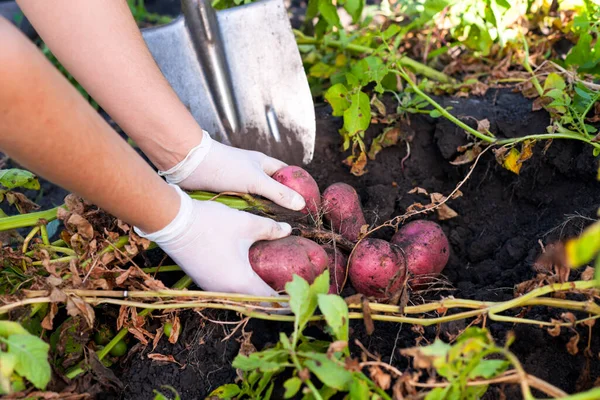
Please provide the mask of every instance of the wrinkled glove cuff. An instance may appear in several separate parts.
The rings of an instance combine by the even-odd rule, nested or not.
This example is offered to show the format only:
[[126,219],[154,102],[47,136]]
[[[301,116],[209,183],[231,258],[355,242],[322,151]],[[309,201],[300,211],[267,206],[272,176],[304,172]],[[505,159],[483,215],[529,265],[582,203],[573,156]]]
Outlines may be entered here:
[[160,230],[152,233],[147,233],[136,227],[134,227],[135,234],[154,242],[160,246],[171,243],[178,239],[189,227],[193,222],[193,204],[194,200],[176,185],[172,185],[179,195],[181,200],[179,210],[175,218],[166,226]]
[[207,132],[203,130],[203,136],[200,144],[196,147],[192,148],[183,160],[173,167],[166,171],[158,171],[158,174],[165,177],[168,183],[173,184],[177,184],[189,177],[206,157],[212,146],[213,140]]

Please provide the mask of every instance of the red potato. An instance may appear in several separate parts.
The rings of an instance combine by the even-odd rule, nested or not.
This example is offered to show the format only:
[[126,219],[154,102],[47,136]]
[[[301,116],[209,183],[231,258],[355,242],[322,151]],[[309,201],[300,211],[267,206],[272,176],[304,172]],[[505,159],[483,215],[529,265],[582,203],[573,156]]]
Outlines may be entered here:
[[330,285],[329,294],[341,294],[342,286],[346,277],[347,258],[337,247],[335,248],[330,245],[322,245],[321,247],[325,250],[328,256],[328,268],[330,276]]
[[402,251],[399,247],[384,240],[371,238],[365,238],[355,248],[350,261],[349,272],[349,277],[355,289],[359,292],[367,296],[371,296],[381,298],[389,297],[395,293],[402,287],[406,274],[406,263]]
[[356,242],[359,238],[361,226],[366,225],[366,221],[363,213],[358,195],[354,188],[347,184],[343,183],[335,183],[328,187],[323,194],[323,203],[325,212],[324,217],[330,224],[334,230],[350,241]]
[[[408,271],[415,276],[423,276],[434,277],[439,275],[447,264],[450,252],[448,239],[439,225],[433,222],[425,220],[416,220],[405,225],[392,237],[391,242],[401,247],[404,252],[406,259]],[[428,279],[420,279],[415,281],[416,284],[423,283]]]
[[296,166],[287,166],[280,169],[273,174],[272,178],[284,185],[299,193],[304,199],[306,203],[306,207],[300,211],[306,214],[310,213],[312,216],[317,216],[321,203],[320,191],[316,182],[308,172],[301,168]]
[[293,279],[294,273],[311,283],[327,269],[328,261],[327,253],[316,242],[297,236],[290,236],[282,239],[267,241],[256,242],[250,249],[249,256],[252,269],[271,287],[277,291],[285,290],[285,284]]

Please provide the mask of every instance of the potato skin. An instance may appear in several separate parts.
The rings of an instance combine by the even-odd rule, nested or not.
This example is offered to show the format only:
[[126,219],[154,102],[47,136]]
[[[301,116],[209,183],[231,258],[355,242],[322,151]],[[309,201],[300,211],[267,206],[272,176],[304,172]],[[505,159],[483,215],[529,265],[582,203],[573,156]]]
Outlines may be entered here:
[[329,222],[333,229],[347,239],[354,242],[358,240],[361,228],[366,222],[358,195],[355,189],[350,185],[343,183],[334,183],[325,190],[323,194],[323,203],[325,214],[324,213],[325,220]]
[[328,256],[328,268],[330,276],[330,285],[329,294],[341,294],[342,286],[346,277],[347,258],[336,246],[335,248],[331,245],[322,245],[321,247],[325,250]]
[[272,178],[297,192],[303,197],[306,203],[306,207],[301,212],[305,214],[309,213],[314,216],[317,216],[321,205],[321,196],[319,188],[316,182],[308,172],[297,166],[287,166],[280,169],[273,174]]
[[249,254],[250,263],[254,271],[271,287],[277,291],[285,290],[285,284],[292,280],[294,274],[298,275],[310,283],[318,276],[324,272],[328,264],[328,255],[316,242],[297,236],[290,236],[285,238],[269,241],[256,242],[250,249]]
[[350,280],[357,291],[367,296],[372,296],[378,298],[390,297],[402,287],[406,274],[406,263],[401,249],[397,246],[381,239],[367,238],[360,241],[355,248],[350,260],[349,273]]
[[423,276],[434,277],[440,274],[446,265],[448,261],[450,253],[450,248],[448,240],[441,227],[435,222],[424,220],[416,220],[405,225],[392,237],[391,242],[401,247],[405,254],[406,258],[408,271],[415,276]]

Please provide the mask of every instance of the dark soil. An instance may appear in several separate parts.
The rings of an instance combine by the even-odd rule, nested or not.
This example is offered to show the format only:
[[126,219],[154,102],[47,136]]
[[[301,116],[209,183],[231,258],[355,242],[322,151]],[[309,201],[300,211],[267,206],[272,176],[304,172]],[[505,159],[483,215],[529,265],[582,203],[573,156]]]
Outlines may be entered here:
[[[535,276],[531,266],[541,251],[539,241],[546,245],[558,239],[577,235],[595,214],[600,202],[600,185],[595,179],[598,162],[591,154],[591,149],[577,142],[556,141],[544,153],[541,144],[536,147],[534,157],[526,162],[518,176],[502,168],[490,153],[483,156],[471,177],[462,188],[463,196],[448,203],[460,216],[440,223],[451,242],[451,257],[444,273],[456,290],[450,293],[458,298],[498,301],[512,299],[514,286]],[[353,185],[360,194],[369,222],[375,224],[404,213],[407,207],[415,202],[429,203],[423,195],[407,194],[416,185],[431,192],[450,193],[468,172],[469,167],[448,164],[456,155],[456,147],[467,142],[465,134],[446,120],[435,120],[425,116],[411,116],[409,125],[402,125],[403,133],[411,137],[409,158],[401,168],[401,160],[406,154],[405,143],[384,150],[367,166],[368,172],[360,177],[351,176],[342,162],[345,156],[339,149],[340,141],[337,131],[341,126],[340,119],[331,116],[329,107],[317,107],[317,149],[313,163],[307,167],[323,190],[331,183],[342,181]],[[154,352],[173,355],[183,366],[153,362],[147,358],[148,350],[136,354],[120,367],[124,391],[107,397],[127,399],[147,399],[162,385],[172,385],[184,399],[202,399],[213,389],[236,378],[231,363],[239,348],[239,335],[223,340],[233,330],[233,325],[209,323],[197,314],[188,311],[182,315],[184,330],[177,344],[171,345],[163,339]],[[537,326],[508,324],[489,321],[488,326],[498,342],[502,343],[510,330],[516,334],[516,340],[512,348],[528,372],[570,393],[588,388],[600,374],[600,364],[593,358],[588,369],[583,347],[588,341],[588,331],[582,329],[578,355],[571,355],[565,347],[571,335],[564,331],[560,337],[553,337]],[[485,98],[455,99],[439,99],[468,123],[476,124],[475,119],[489,119],[493,134],[504,137],[544,132],[549,117],[543,112],[530,113],[531,103],[519,94],[491,89]],[[413,346],[418,335],[408,326],[379,322],[373,335],[367,336],[361,322],[354,322],[352,337],[361,341],[368,350],[401,369],[409,367],[408,361],[399,354],[399,349]],[[289,325],[253,320],[245,328],[252,333],[252,342],[259,349],[276,342],[279,331],[291,329]],[[465,321],[436,328],[425,328],[425,337],[430,340],[440,334],[443,339],[465,328]],[[494,387],[486,395],[488,399],[499,399],[501,389],[511,399],[520,397],[517,387]],[[529,311],[529,317],[547,320],[560,314],[541,307]],[[210,312],[204,315],[214,320],[235,321],[237,316],[224,312]],[[600,336],[591,337],[591,353],[596,356],[600,349]],[[366,134],[370,139],[381,131],[382,126],[372,126]],[[375,235],[388,239],[393,232],[382,230]]]

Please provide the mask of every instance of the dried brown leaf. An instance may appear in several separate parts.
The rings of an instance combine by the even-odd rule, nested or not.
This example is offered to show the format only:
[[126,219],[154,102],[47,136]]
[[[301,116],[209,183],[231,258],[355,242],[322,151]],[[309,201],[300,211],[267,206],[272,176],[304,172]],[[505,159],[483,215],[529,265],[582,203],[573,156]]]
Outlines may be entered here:
[[428,191],[426,189],[419,187],[415,187],[408,192],[410,194],[420,194],[429,195]]
[[161,362],[170,363],[174,363],[179,365],[182,366],[178,361],[177,362],[173,356],[174,355],[165,355],[158,353],[150,353],[149,355],[148,353],[148,358],[154,361]]
[[568,352],[572,355],[576,355],[578,352],[578,344],[580,339],[580,335],[576,332],[575,331],[575,335],[571,337],[569,341],[566,346]]
[[178,316],[176,315],[173,320],[172,326],[171,333],[168,340],[171,344],[173,344],[177,343],[181,329],[180,320]]
[[391,385],[391,376],[387,373],[377,366],[373,366],[369,368],[370,376],[377,386],[378,386],[383,390],[388,390]]
[[117,320],[117,330],[120,330],[124,326],[129,314],[129,309],[126,305],[121,305],[119,312],[119,314]]
[[164,333],[164,330],[163,325],[156,330],[153,340],[152,346],[152,350],[153,352],[156,348],[158,344]]
[[92,225],[84,218],[78,214],[72,214],[69,218],[67,222],[68,228],[72,229],[78,233],[83,239],[88,241],[92,239],[94,235],[94,231]]
[[593,279],[594,279],[595,272],[595,268],[591,267],[588,266],[582,273],[581,275],[581,279],[585,281],[589,281]]
[[67,297],[66,309],[68,314],[73,317],[78,316],[82,316],[85,320],[90,328],[94,326],[95,314],[93,308],[88,304],[84,302],[81,298],[73,295]]
[[84,207],[83,200],[79,197],[73,194],[68,194],[64,199],[66,207],[70,211],[81,215],[82,214],[84,213]]
[[490,128],[490,123],[488,119],[482,119],[484,120],[479,120],[477,123],[477,131],[484,134],[488,132]]
[[152,339],[155,337],[151,333],[143,329],[130,326],[127,328],[129,332],[145,346],[149,344],[148,338]]
[[43,328],[50,331],[53,330],[53,322],[54,318],[58,311],[58,306],[55,302],[51,303],[47,314],[44,318],[41,323],[42,328]]
[[331,357],[337,352],[341,352],[347,348],[348,346],[348,342],[346,341],[333,341],[329,346],[327,352],[327,356]]

